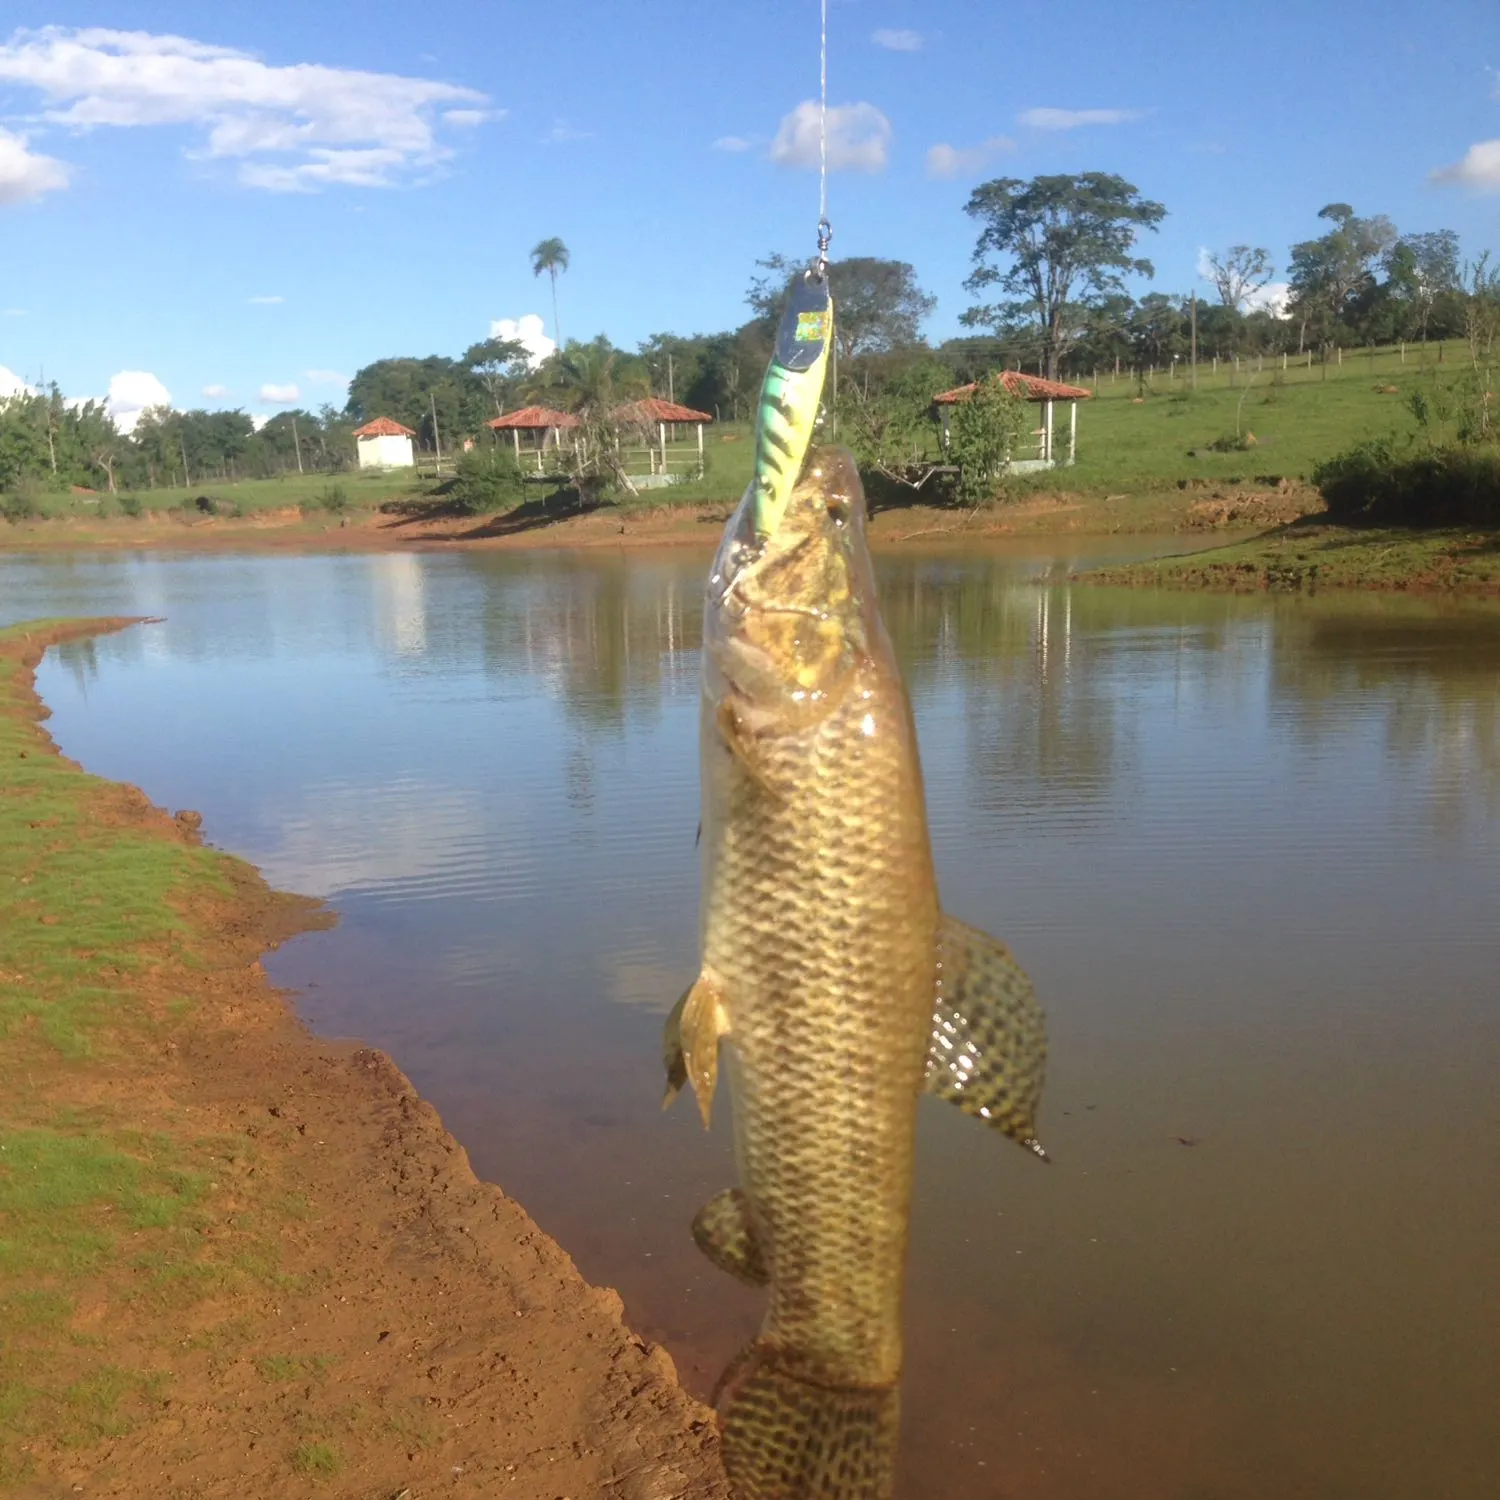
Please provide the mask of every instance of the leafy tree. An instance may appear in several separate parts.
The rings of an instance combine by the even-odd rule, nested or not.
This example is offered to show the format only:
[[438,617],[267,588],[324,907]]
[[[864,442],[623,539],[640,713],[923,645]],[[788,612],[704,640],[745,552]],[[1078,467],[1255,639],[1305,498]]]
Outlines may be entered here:
[[1409,323],[1424,342],[1428,337],[1434,311],[1441,297],[1460,290],[1459,237],[1451,230],[1440,231],[1402,236],[1386,255],[1385,266],[1389,288],[1412,310]]
[[417,431],[425,447],[434,447],[433,412],[437,414],[438,434],[445,446],[481,430],[492,412],[491,396],[479,376],[461,361],[435,355],[424,359],[398,358],[379,360],[357,371],[350,385],[347,412],[358,424],[385,415]]
[[935,436],[932,399],[952,384],[952,370],[935,360],[927,359],[911,366],[872,390],[858,382],[845,382],[837,407],[839,436],[850,448],[862,470],[880,474],[898,484],[914,486],[925,471],[924,463]]
[[1187,354],[1190,342],[1188,326],[1180,301],[1161,293],[1151,293],[1142,299],[1130,313],[1127,324],[1133,357],[1137,368],[1169,364],[1174,357]]
[[1325,236],[1293,245],[1291,257],[1291,306],[1299,324],[1299,352],[1304,346],[1309,326],[1325,344],[1331,340],[1355,297],[1368,289],[1374,279],[1374,268],[1397,241],[1395,226],[1384,214],[1360,219],[1349,205],[1335,202],[1319,210],[1318,218],[1331,222],[1334,226]]
[[503,415],[505,400],[529,370],[530,358],[527,349],[518,341],[493,337],[473,344],[465,351],[461,362],[484,386],[494,403],[496,417]]
[[[1167,212],[1161,204],[1141,198],[1137,189],[1116,174],[1092,173],[1035,177],[1029,181],[1002,177],[980,185],[971,195],[965,211],[983,225],[973,256],[975,269],[964,285],[973,293],[995,285],[1011,300],[968,308],[961,320],[968,326],[1002,326],[1020,314],[1036,320],[1041,332],[1046,373],[1055,378],[1059,359],[1077,315],[1075,289],[1094,299],[1124,292],[1125,274],[1154,275],[1150,261],[1131,255],[1142,228],[1155,230]],[[1008,257],[1009,266],[995,265],[995,257]]]
[[554,314],[554,335],[557,346],[560,350],[563,344],[558,313],[557,290],[557,278],[559,271],[568,271],[570,264],[570,254],[565,244],[560,238],[552,237],[541,241],[529,252],[534,276],[540,276],[544,271],[550,276]]
[[1270,282],[1274,273],[1269,253],[1265,248],[1234,245],[1222,257],[1215,251],[1208,256],[1211,280],[1223,306],[1243,312],[1246,300]]
[[[829,289],[835,305],[835,341],[838,360],[845,364],[866,355],[888,353],[919,344],[921,325],[936,306],[937,299],[923,291],[909,262],[869,257],[859,257],[829,262]],[[745,299],[769,334],[773,335],[793,279],[803,274],[806,264],[777,253],[756,262],[765,273],[754,279]]]
[[1001,380],[993,379],[981,383],[969,398],[954,405],[949,421],[948,456],[960,469],[954,492],[962,504],[977,506],[993,494],[996,481],[1001,476],[1031,424],[1030,404],[1009,392]]

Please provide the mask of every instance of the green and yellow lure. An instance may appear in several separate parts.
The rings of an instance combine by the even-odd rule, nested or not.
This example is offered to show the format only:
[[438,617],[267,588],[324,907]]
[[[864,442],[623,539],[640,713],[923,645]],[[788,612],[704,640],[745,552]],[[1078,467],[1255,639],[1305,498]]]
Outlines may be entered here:
[[778,332],[777,343],[763,383],[757,415],[753,511],[754,533],[762,539],[776,532],[811,445],[833,341],[833,306],[826,275],[809,272],[795,280]]

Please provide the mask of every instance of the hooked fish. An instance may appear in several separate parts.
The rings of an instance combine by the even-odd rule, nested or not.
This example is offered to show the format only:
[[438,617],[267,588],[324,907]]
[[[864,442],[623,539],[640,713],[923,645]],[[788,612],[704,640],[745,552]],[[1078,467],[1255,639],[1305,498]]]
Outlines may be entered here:
[[[707,1126],[724,1043],[733,1091],[739,1185],[710,1200],[692,1225],[696,1243],[722,1269],[770,1293],[760,1334],[726,1371],[716,1394],[726,1467],[739,1500],[883,1500],[894,1484],[905,1273],[918,1099],[924,1090],[949,1099],[1045,1158],[1033,1128],[1044,1068],[1044,1021],[1029,981],[1003,944],[939,909],[913,716],[877,603],[859,474],[847,450],[818,448],[798,478],[812,433],[822,370],[808,359],[800,372],[774,360],[759,428],[783,435],[763,487],[759,472],[728,524],[710,576],[705,607],[701,733],[702,825],[701,970],[666,1023],[667,1103],[690,1081]],[[795,295],[777,354],[796,341]],[[832,336],[830,305],[819,340]]]

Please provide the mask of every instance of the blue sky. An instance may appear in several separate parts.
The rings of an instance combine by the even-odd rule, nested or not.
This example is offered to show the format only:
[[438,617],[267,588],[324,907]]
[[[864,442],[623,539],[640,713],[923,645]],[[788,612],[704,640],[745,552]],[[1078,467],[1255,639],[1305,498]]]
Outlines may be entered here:
[[[574,262],[560,284],[563,333],[633,344],[654,331],[694,332],[738,324],[754,258],[773,250],[810,251],[818,191],[796,109],[817,94],[817,0],[582,0],[551,7],[492,0],[307,5],[306,0],[127,3],[8,0],[0,28],[0,366],[27,380],[56,379],[70,396],[116,394],[123,413],[159,382],[178,406],[343,402],[342,376],[384,354],[458,353],[500,320],[552,311],[526,253],[543,236],[562,236]],[[1166,0],[1074,0],[1065,9],[974,1],[830,0],[829,96],[835,111],[834,252],[909,259],[939,303],[928,333],[955,333],[975,231],[962,205],[983,178],[1098,169],[1121,173],[1170,212],[1145,245],[1162,291],[1193,287],[1200,248],[1263,243],[1284,268],[1290,242],[1318,233],[1317,209],[1331,200],[1390,215],[1403,230],[1457,229],[1467,255],[1500,244],[1500,7],[1491,0],[1437,0],[1425,5],[1275,0],[1250,8]]]

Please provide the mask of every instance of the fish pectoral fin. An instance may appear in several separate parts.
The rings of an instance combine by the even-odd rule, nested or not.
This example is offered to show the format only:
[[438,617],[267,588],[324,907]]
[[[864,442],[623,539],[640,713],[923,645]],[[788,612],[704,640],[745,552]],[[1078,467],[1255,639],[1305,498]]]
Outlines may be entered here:
[[695,1242],[711,1262],[736,1278],[755,1286],[767,1286],[769,1275],[760,1240],[747,1197],[741,1189],[731,1188],[715,1196],[697,1214],[691,1227]]
[[1035,1116],[1044,1078],[1046,1050],[1045,1019],[1030,981],[1003,942],[944,913],[938,926],[936,995],[925,1086],[927,1092],[952,1102],[965,1112],[992,1125],[1044,1160],[1048,1159],[1035,1134]]
[[691,1083],[698,1101],[705,1128],[710,1124],[712,1102],[717,1082],[719,1040],[729,1031],[727,1014],[719,988],[707,975],[701,974],[679,1000],[668,1017],[664,1028],[663,1053],[667,1079],[663,1108],[670,1106],[685,1083]]

